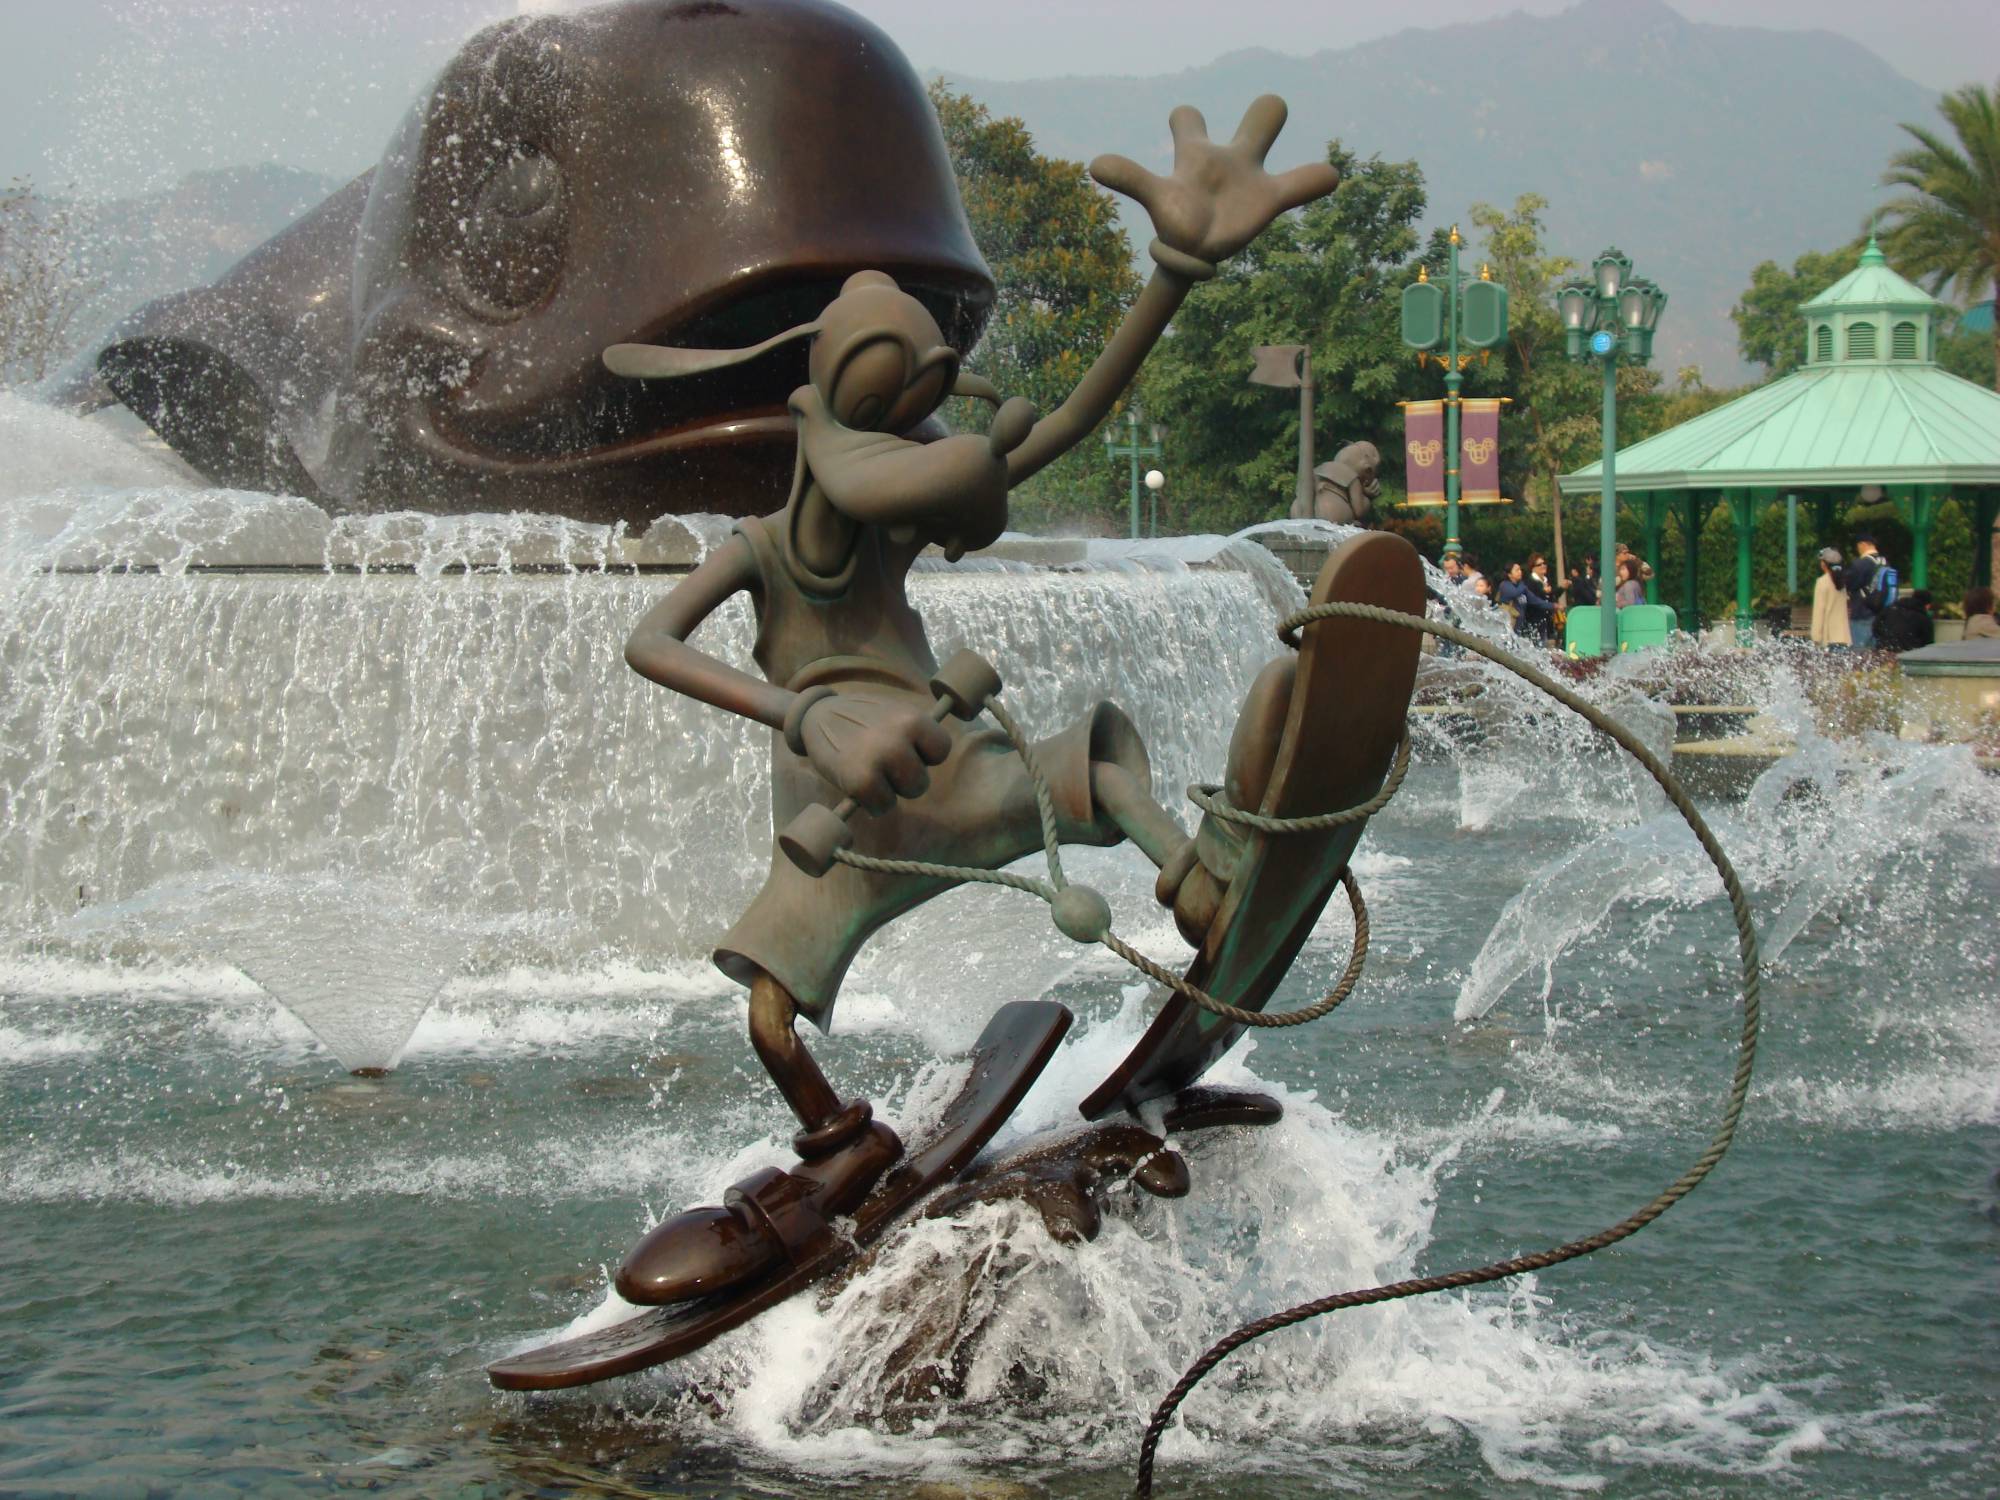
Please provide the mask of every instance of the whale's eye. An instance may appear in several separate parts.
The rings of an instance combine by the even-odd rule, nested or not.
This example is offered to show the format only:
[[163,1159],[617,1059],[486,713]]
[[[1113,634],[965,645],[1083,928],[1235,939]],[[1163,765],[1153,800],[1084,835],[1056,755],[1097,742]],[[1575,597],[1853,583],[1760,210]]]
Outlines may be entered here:
[[494,169],[474,193],[469,215],[464,221],[457,259],[459,279],[468,297],[483,310],[502,314],[522,311],[543,297],[559,278],[566,227],[565,194],[562,170],[550,156],[532,148],[521,148]]

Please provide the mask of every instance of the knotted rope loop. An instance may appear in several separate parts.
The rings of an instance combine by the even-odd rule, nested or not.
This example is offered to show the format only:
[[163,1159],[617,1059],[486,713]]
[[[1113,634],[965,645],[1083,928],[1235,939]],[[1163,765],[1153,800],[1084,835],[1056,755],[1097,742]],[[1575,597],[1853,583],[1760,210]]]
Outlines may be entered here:
[[1235,808],[1228,801],[1219,784],[1192,783],[1187,789],[1187,798],[1203,811],[1223,821],[1273,835],[1326,831],[1352,822],[1363,821],[1386,806],[1400,788],[1410,766],[1411,742],[1407,732],[1400,742],[1388,777],[1375,795],[1358,806],[1327,813],[1288,818],[1270,817]]

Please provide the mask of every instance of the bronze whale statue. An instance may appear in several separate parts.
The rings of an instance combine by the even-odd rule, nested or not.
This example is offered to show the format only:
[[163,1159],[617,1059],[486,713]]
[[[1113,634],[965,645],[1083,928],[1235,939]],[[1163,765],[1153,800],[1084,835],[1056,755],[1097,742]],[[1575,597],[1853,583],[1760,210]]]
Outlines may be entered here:
[[96,359],[95,405],[120,400],[214,483],[301,494],[337,511],[542,511],[640,526],[663,513],[766,513],[786,500],[795,438],[785,398],[806,379],[804,350],[793,348],[695,380],[641,385],[609,374],[599,356],[616,342],[742,347],[805,320],[858,269],[883,269],[932,310],[951,345],[969,353],[992,305],[993,281],[970,233],[936,117],[909,62],[873,24],[826,0],[627,0],[590,9],[503,21],[469,40],[409,114],[377,166],[204,287],[148,303],[115,331]]

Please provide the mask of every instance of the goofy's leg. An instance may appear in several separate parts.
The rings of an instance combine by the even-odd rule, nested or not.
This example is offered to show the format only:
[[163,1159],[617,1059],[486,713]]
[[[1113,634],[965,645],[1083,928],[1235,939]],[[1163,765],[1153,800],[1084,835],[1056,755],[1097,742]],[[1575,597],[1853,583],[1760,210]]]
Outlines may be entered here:
[[805,1046],[795,1027],[800,1010],[792,994],[770,974],[759,971],[751,981],[748,1028],[753,1049],[803,1127],[794,1140],[794,1149],[808,1162],[830,1155],[857,1140],[871,1122],[872,1106],[860,1098],[844,1105]]
[[1190,846],[1190,838],[1172,814],[1153,798],[1149,787],[1125,767],[1114,762],[1093,760],[1090,765],[1090,790],[1095,805],[1158,867],[1166,867]]
[[[1161,870],[1154,890],[1160,905],[1173,908],[1181,935],[1198,948],[1218,911],[1243,843],[1239,828],[1205,815],[1199,833],[1190,839],[1170,813],[1154,800],[1148,787],[1133,771],[1118,763],[1093,759],[1090,765],[1091,793],[1096,806]],[[1296,663],[1286,656],[1269,662],[1254,680],[1241,707],[1229,749],[1223,785],[1232,805],[1254,809],[1264,796],[1289,710]]]
[[790,1171],[768,1167],[731,1186],[722,1205],[691,1209],[656,1226],[624,1259],[613,1282],[620,1295],[633,1303],[660,1305],[717,1295],[765,1275],[784,1264],[810,1265],[835,1242],[834,1220],[857,1209],[904,1148],[892,1130],[871,1121],[872,1107],[862,1099],[843,1105],[795,1032],[798,1008],[792,995],[773,977],[759,971],[751,985],[751,1041],[758,1055],[805,1128],[793,1142],[802,1160]]

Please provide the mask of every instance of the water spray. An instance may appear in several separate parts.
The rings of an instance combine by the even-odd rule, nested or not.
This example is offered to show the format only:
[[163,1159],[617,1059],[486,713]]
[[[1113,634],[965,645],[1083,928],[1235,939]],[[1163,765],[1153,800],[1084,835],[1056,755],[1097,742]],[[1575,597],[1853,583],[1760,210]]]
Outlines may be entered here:
[[[1736,871],[1685,789],[1658,756],[1608,714],[1538,669],[1458,627],[1373,605],[1331,601],[1295,612],[1279,622],[1278,639],[1297,650],[1302,629],[1320,620],[1349,617],[1413,629],[1466,649],[1504,668],[1579,715],[1635,758],[1685,821],[1720,878],[1734,917],[1742,975],[1742,1023],[1736,1062],[1719,1124],[1702,1156],[1644,1207],[1605,1229],[1542,1251],[1474,1267],[1316,1298],[1246,1324],[1209,1346],[1155,1408],[1143,1436],[1134,1494],[1144,1500],[1153,1494],[1156,1451],[1173,1414],[1204,1378],[1236,1349],[1268,1334],[1336,1311],[1499,1281],[1585,1256],[1632,1236],[1665,1213],[1709,1176],[1733,1143],[1754,1067],[1760,1015],[1761,961],[1752,912]],[[1230,1005],[1147,958],[1110,930],[1108,905],[1095,890],[1069,882],[1062,871],[1048,780],[1034,759],[1029,738],[999,702],[997,677],[984,703],[1027,763],[1042,813],[1048,881],[973,867],[874,858],[841,846],[830,851],[831,860],[881,872],[996,884],[1033,895],[1050,904],[1055,926],[1074,941],[1098,943],[1203,1010],[1238,1024],[1267,1028],[1296,1026],[1324,1017],[1346,1000],[1360,977],[1369,942],[1366,907],[1350,870],[1340,876],[1356,921],[1352,953],[1340,980],[1319,1002],[1290,1012],[1268,1013]],[[1380,791],[1359,806],[1302,818],[1271,818],[1232,807],[1216,785],[1191,785],[1188,795],[1205,813],[1272,836],[1316,832],[1365,819],[1392,800],[1408,771],[1410,752],[1407,736]]]

